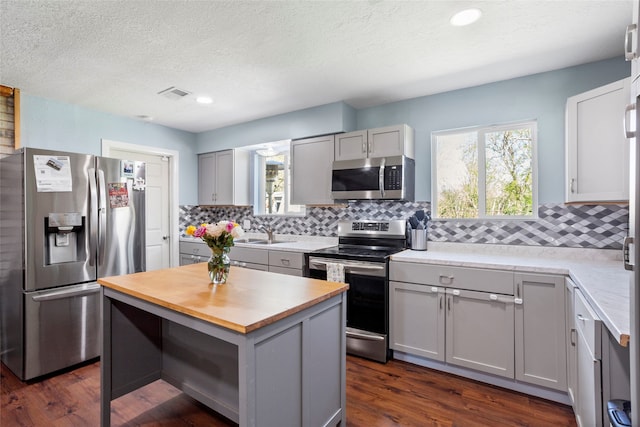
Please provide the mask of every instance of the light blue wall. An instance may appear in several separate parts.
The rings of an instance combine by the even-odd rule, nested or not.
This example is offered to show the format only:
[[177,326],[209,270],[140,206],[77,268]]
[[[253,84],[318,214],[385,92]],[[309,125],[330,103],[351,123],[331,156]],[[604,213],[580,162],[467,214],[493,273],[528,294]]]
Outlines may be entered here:
[[356,120],[356,111],[351,107],[343,102],[334,103],[305,109],[230,126],[197,134],[198,152],[202,153],[287,139],[294,139],[355,130]]
[[196,138],[195,134],[158,125],[87,109],[78,106],[27,95],[23,91],[21,98],[21,142],[23,146],[29,147],[102,155],[101,139],[169,149],[179,152],[179,204],[192,204],[197,202],[197,169]]
[[539,190],[539,203],[563,202],[564,198],[564,113],[566,98],[620,79],[630,75],[629,64],[618,58],[440,94],[432,95],[355,111],[343,101],[288,113],[196,134],[99,112],[22,93],[21,118],[22,143],[26,146],[96,154],[101,154],[100,139],[106,139],[180,151],[179,204],[184,205],[197,204],[197,153],[206,152],[290,138],[300,138],[322,134],[406,123],[415,128],[416,146],[416,201],[430,201],[430,136],[433,131],[478,125],[483,125],[533,119],[538,120]]
[[486,125],[533,119],[538,122],[538,177],[539,203],[564,202],[564,174],[565,104],[568,97],[630,76],[630,65],[620,58],[607,60],[455,91],[412,99],[357,111],[357,129],[364,129],[403,123],[409,124],[415,131],[416,153],[416,201],[431,201],[431,179],[430,175],[431,149],[431,132],[435,131],[479,125]]

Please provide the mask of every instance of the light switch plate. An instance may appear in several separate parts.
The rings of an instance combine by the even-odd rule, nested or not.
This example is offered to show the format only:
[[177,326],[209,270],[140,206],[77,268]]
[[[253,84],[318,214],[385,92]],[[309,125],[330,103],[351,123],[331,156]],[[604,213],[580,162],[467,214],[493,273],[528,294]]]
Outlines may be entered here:
[[243,229],[246,230],[247,230],[251,228],[251,224],[250,220],[246,219],[244,220],[243,221]]

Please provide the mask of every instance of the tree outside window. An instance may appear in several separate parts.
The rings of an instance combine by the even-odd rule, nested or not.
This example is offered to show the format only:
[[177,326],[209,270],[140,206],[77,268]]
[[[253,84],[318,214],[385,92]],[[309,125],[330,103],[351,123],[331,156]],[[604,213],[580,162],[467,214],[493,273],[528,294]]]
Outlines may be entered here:
[[433,134],[432,172],[434,185],[432,207],[437,218],[533,218],[536,198],[535,177],[536,122],[526,122],[516,124],[439,132]]

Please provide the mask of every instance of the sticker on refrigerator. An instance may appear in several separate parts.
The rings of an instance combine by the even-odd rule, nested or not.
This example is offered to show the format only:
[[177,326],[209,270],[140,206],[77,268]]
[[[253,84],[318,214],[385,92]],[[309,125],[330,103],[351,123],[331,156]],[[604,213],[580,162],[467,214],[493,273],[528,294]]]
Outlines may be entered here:
[[134,162],[132,161],[125,160],[121,160],[121,176],[124,177],[134,177]]
[[110,208],[120,208],[129,206],[129,196],[127,186],[125,183],[108,183],[108,191],[110,203]]
[[72,192],[72,179],[69,156],[33,155],[36,186],[37,192]]

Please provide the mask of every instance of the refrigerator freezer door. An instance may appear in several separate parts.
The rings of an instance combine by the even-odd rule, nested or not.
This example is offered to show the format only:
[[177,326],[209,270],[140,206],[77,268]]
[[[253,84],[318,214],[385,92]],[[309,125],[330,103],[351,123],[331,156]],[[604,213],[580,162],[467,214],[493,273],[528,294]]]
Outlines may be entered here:
[[100,352],[99,342],[100,324],[100,285],[93,283],[63,287],[50,290],[24,293],[25,317],[29,321],[25,323],[25,363],[23,380],[31,379],[99,356]]
[[144,163],[99,157],[96,162],[98,195],[98,225],[99,229],[98,250],[98,277],[102,277],[140,272],[145,270],[145,218]]
[[637,79],[632,85],[632,96],[635,103],[635,122],[632,135],[630,151],[630,192],[629,215],[629,235],[633,240],[631,255],[633,262],[633,270],[630,286],[630,302],[631,310],[630,317],[631,321],[630,330],[630,360],[632,425],[640,425],[640,342],[638,338],[640,334],[640,251],[637,247],[639,240],[636,234],[640,228],[640,187],[638,182],[640,162],[640,150],[637,145],[640,140],[638,129],[640,122],[640,96]]
[[21,186],[19,180],[24,179],[25,197],[24,227],[26,235],[25,246],[25,279],[24,290],[31,291],[97,280],[95,266],[91,265],[90,244],[91,225],[89,205],[89,169],[94,165],[94,156],[34,149],[25,149],[23,161],[24,174],[21,173],[15,185]]

